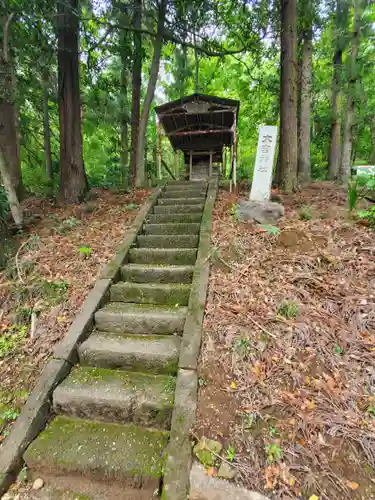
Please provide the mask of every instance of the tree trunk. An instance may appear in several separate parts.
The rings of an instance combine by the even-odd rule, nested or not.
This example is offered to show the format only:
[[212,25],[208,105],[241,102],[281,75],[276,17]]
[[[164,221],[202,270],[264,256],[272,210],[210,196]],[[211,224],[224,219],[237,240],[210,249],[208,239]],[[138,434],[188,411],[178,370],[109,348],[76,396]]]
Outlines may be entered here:
[[355,0],[354,5],[354,28],[353,32],[351,52],[349,60],[349,71],[348,92],[346,114],[344,128],[343,150],[341,167],[339,171],[339,182],[346,185],[351,177],[351,167],[353,140],[353,129],[354,123],[356,102],[354,97],[356,85],[358,78],[357,59],[360,41],[360,35],[361,19],[363,8],[363,0]]
[[9,29],[13,16],[9,16],[8,20],[5,22],[3,30],[3,44],[0,43],[0,147],[2,150],[5,162],[11,179],[12,185],[16,192],[18,199],[22,199],[24,192],[21,173],[20,153],[20,149],[18,125],[18,117],[15,100],[16,88],[15,70],[11,61],[8,48],[8,37]]
[[[132,100],[131,123],[131,172],[133,184],[136,182],[137,162],[137,143],[139,134],[140,118],[141,81],[142,63],[142,40],[140,32],[135,31],[133,36],[134,44],[133,66],[132,83]],[[133,21],[132,23],[135,29],[141,29],[142,9],[142,0],[134,0]]]
[[312,27],[310,27],[303,34],[302,60],[301,69],[301,80],[300,84],[301,92],[300,125],[298,171],[298,179],[302,185],[310,182],[311,178],[310,153],[311,125],[310,127],[311,117],[311,91],[312,69]]
[[328,177],[332,180],[336,180],[338,176],[340,160],[341,132],[340,104],[341,102],[341,83],[342,61],[342,50],[338,49],[335,53],[334,58],[334,70],[332,82],[331,121],[332,119],[331,128],[329,149],[328,168]]
[[63,201],[70,203],[77,203],[81,201],[87,190],[87,180],[84,169],[82,141],[79,72],[78,38],[79,28],[78,0],[69,0],[65,2],[58,2],[57,34],[58,38],[58,78],[60,133],[60,194]]
[[127,186],[129,183],[128,169],[129,157],[128,134],[128,125],[129,119],[127,105],[127,93],[128,73],[127,69],[125,65],[127,61],[122,58],[121,81],[121,111],[120,109],[121,116],[120,120],[121,134],[121,159],[122,173],[121,177],[123,186]]
[[373,165],[375,165],[375,116],[374,116],[370,118],[370,127],[372,143],[372,151],[370,159],[370,163]]
[[51,143],[50,125],[49,116],[49,75],[47,69],[45,69],[42,74],[43,100],[43,120],[44,142],[45,164],[47,176],[52,186],[53,178],[52,162]]
[[152,102],[154,97],[155,89],[159,72],[160,60],[163,41],[164,24],[167,0],[161,0],[159,5],[158,22],[157,33],[154,42],[154,51],[150,70],[150,74],[140,123],[137,146],[137,159],[136,182],[136,186],[139,187],[143,186],[145,182],[145,171],[144,152],[147,126]]
[[280,158],[281,180],[282,189],[287,193],[293,192],[297,185],[297,81],[297,39],[296,16],[296,0],[281,0],[281,64],[280,105]]
[[14,187],[12,179],[6,163],[5,155],[4,155],[2,150],[0,147],[0,174],[3,184],[11,212],[13,218],[15,223],[18,227],[22,227],[23,221],[23,216],[18,197]]
[[[194,56],[195,76],[195,84],[194,89],[195,87],[195,93],[198,93],[199,91],[199,54],[197,49],[195,47],[194,52]],[[196,44],[196,37],[194,32],[193,37],[193,42],[195,46]]]

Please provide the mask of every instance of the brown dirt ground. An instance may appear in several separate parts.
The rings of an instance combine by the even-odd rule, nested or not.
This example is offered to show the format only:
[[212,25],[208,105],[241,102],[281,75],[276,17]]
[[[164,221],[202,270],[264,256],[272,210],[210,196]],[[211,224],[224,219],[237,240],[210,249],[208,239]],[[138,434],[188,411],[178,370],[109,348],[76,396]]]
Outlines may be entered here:
[[[241,197],[221,190],[214,210],[212,266],[204,327],[204,335],[199,367],[199,406],[194,434],[220,440],[226,450],[230,444],[235,450],[234,465],[238,472],[237,481],[272,498],[367,499],[375,498],[375,235],[348,216],[345,207],[345,194],[331,183],[315,183],[300,193],[282,198],[286,217],[277,225],[282,232],[277,236],[254,224],[237,221],[231,214],[231,206]],[[301,219],[301,212],[312,214],[311,220]]]
[[[26,212],[41,218],[19,238],[20,249],[18,255],[0,275],[0,335],[3,339],[13,333],[18,334],[23,327],[25,338],[6,356],[0,354],[1,385],[0,390],[0,410],[9,409],[17,414],[54,348],[55,344],[63,338],[89,291],[92,287],[103,264],[111,258],[129,226],[137,215],[139,207],[148,195],[149,191],[139,190],[130,194],[117,194],[102,190],[94,190],[93,200],[78,206],[61,207],[52,202],[34,199],[26,201],[24,208]],[[27,313],[33,310],[40,311],[36,330],[32,339],[30,335],[30,318]],[[7,421],[3,422],[0,414],[0,443],[9,430],[11,422]],[[20,320],[20,314],[26,311],[26,320],[21,320],[21,325],[15,326],[15,322]],[[88,254],[79,250],[83,247],[87,247]]]

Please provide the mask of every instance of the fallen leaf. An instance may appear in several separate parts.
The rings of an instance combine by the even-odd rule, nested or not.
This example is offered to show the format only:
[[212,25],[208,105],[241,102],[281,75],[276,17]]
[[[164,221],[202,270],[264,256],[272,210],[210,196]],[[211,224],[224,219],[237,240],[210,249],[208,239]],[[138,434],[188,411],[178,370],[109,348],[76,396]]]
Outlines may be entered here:
[[211,467],[207,469],[206,470],[206,474],[212,477],[218,476],[217,475],[217,471],[215,467]]
[[350,489],[355,490],[359,487],[359,484],[357,482],[351,481],[347,481],[347,485]]
[[309,497],[309,500],[319,500],[319,497],[315,495],[313,495]]

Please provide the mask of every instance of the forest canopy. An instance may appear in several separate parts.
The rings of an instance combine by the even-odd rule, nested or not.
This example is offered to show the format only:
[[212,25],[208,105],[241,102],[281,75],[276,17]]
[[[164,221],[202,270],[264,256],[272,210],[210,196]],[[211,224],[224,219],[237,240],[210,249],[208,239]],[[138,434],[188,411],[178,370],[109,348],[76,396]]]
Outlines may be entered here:
[[155,183],[159,148],[165,148],[164,158],[167,164],[176,161],[168,141],[158,141],[154,106],[196,92],[240,100],[238,160],[239,178],[250,180],[254,166],[259,125],[279,125],[279,144],[275,182],[286,192],[296,189],[313,179],[331,179],[346,185],[351,175],[353,164],[375,163],[375,86],[372,76],[375,52],[374,35],[375,5],[367,0],[185,0],[131,1],[101,0],[9,0],[0,10],[0,170],[3,187],[0,196],[2,215],[10,209],[17,225],[22,225],[21,200],[28,195],[57,196],[64,203],[76,203],[82,200],[90,187],[125,188],[146,186]]

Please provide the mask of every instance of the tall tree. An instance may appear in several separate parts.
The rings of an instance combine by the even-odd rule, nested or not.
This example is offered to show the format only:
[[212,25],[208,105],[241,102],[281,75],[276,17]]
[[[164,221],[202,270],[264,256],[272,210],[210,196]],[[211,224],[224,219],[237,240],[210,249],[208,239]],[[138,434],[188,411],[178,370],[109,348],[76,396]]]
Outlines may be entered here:
[[290,193],[296,188],[297,184],[297,109],[298,105],[297,92],[297,51],[296,0],[281,0],[281,56],[280,60],[281,70],[280,95],[280,141],[279,146],[280,154],[281,186],[284,192]]
[[333,72],[331,98],[331,128],[329,144],[328,163],[328,177],[333,180],[337,179],[338,175],[341,155],[341,111],[340,107],[341,101],[341,96],[342,64],[343,54],[346,44],[346,40],[345,33],[348,15],[348,4],[347,0],[336,0],[335,25],[334,31],[335,45],[335,50],[333,60]]
[[358,61],[357,61],[360,42],[361,21],[364,8],[365,0],[354,0],[354,20],[351,47],[351,51],[349,59],[349,71],[348,90],[346,112],[344,127],[344,132],[343,147],[341,167],[339,171],[339,181],[346,185],[351,175],[352,154],[353,142],[353,132],[356,104],[356,90],[359,72],[358,69]]
[[301,57],[300,92],[301,101],[300,106],[299,136],[298,163],[298,179],[301,184],[309,183],[311,175],[310,156],[311,116],[311,91],[312,69],[312,22],[313,18],[311,0],[304,4],[304,8],[307,9],[306,16],[306,25],[302,31],[302,53]]
[[162,51],[164,27],[166,11],[167,0],[160,0],[158,11],[158,20],[157,33],[153,43],[154,48],[146,94],[143,105],[142,116],[140,122],[137,146],[137,158],[136,181],[136,186],[141,188],[145,183],[145,167],[144,154],[146,135],[147,126],[149,118],[151,106],[154,96],[159,72],[161,52]]
[[79,27],[79,5],[78,0],[58,0],[57,25],[58,49],[58,93],[60,128],[60,195],[65,202],[74,203],[81,201],[88,187],[83,162],[83,155],[81,121],[81,105],[80,94],[78,41]]
[[135,30],[133,37],[134,46],[132,76],[132,99],[131,122],[131,173],[134,184],[136,182],[137,160],[137,144],[139,132],[140,120],[141,79],[142,71],[142,40],[140,31],[141,27],[142,13],[142,0],[134,0],[133,9],[133,19],[132,23]]
[[[128,185],[129,181],[129,126],[130,118],[128,108],[128,90],[130,75],[129,67],[131,59],[130,34],[128,30],[121,30],[119,47],[121,64],[120,85],[120,136],[121,150],[120,154],[122,170],[121,181],[122,185]],[[126,9],[126,5],[120,3],[121,17],[120,17],[122,24],[128,24],[129,20],[129,16]]]
[[44,146],[45,163],[48,180],[52,183],[53,179],[52,163],[51,140],[50,122],[49,115],[49,72],[47,68],[42,69],[42,81],[43,103],[43,124]]
[[17,195],[18,199],[22,199],[24,192],[21,173],[20,152],[18,122],[18,114],[16,104],[16,84],[15,71],[10,53],[9,44],[9,33],[11,24],[14,16],[11,13],[5,20],[2,26],[2,36],[0,39],[0,148],[3,153],[4,168],[8,171],[13,187]]

